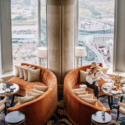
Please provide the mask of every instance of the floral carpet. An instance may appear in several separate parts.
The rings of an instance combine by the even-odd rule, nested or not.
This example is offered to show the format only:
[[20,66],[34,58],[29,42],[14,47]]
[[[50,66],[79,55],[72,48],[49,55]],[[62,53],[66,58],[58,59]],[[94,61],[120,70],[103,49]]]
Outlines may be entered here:
[[[63,98],[61,97],[59,97],[59,100],[57,109],[55,113],[51,118],[45,125],[73,125],[73,124],[68,118],[66,115],[66,114],[63,108]],[[117,111],[118,110],[114,109],[111,111],[112,119],[112,125],[125,125],[125,115],[124,115],[120,113],[119,118],[120,119],[116,122],[117,115]],[[108,108],[109,108],[108,103],[108,97],[106,96],[101,96],[103,97],[99,97],[99,100]],[[5,125],[5,117],[4,112],[1,112],[0,115],[0,125]],[[9,106],[11,102],[11,98],[13,97],[10,96],[7,101],[7,106]],[[114,104],[117,105],[119,98],[114,98]],[[15,105],[17,103],[18,99],[19,98],[15,97],[14,104]],[[125,98],[124,96],[123,103],[125,103]]]

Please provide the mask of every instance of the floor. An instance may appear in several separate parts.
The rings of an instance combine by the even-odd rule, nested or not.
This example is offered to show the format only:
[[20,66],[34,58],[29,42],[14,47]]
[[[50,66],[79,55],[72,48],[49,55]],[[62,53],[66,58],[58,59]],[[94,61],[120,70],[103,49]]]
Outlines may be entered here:
[[[51,118],[45,125],[73,125],[73,124],[68,118],[66,115],[66,114],[63,108],[63,98],[61,97],[59,97],[59,100],[57,109],[55,113]],[[118,121],[116,123],[117,111],[118,110],[114,109],[111,111],[112,119],[113,119],[112,121],[112,125],[125,125],[125,115],[124,115],[120,113],[120,116]],[[99,97],[99,99],[106,107],[110,107],[108,105],[108,100],[107,96],[101,96],[103,97]],[[5,125],[5,116],[3,112],[1,113],[0,114],[0,125]],[[7,105],[9,106],[11,102],[11,98],[13,97],[10,96],[7,101]],[[114,98],[114,104],[117,105],[118,99],[119,98]],[[17,96],[14,101],[14,106],[17,102],[18,100]],[[125,103],[125,96],[123,102]]]

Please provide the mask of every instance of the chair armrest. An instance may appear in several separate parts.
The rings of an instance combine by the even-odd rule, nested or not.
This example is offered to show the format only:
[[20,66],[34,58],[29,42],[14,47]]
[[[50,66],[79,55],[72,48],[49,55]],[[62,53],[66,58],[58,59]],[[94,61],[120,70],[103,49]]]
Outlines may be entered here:
[[121,83],[125,83],[125,78],[121,80]]
[[125,104],[124,104],[120,102],[118,102],[118,105],[124,108],[125,108]]
[[1,104],[3,105],[0,105],[0,112],[2,112],[5,108],[5,104]]
[[4,99],[0,101],[0,106],[4,104],[6,102],[7,98],[6,96]]

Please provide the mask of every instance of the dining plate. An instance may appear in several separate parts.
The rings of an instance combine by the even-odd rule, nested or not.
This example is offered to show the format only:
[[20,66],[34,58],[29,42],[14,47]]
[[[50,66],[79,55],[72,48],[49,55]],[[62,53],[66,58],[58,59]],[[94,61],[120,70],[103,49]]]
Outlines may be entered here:
[[5,92],[3,89],[1,92],[0,90],[0,94],[4,94]]

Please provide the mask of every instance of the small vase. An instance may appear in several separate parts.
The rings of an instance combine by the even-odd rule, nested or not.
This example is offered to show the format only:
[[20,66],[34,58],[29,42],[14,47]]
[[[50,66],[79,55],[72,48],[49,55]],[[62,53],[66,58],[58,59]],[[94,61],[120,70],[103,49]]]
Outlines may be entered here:
[[105,115],[105,111],[102,110],[102,116],[104,116]]
[[105,120],[105,111],[102,110],[102,119]]

